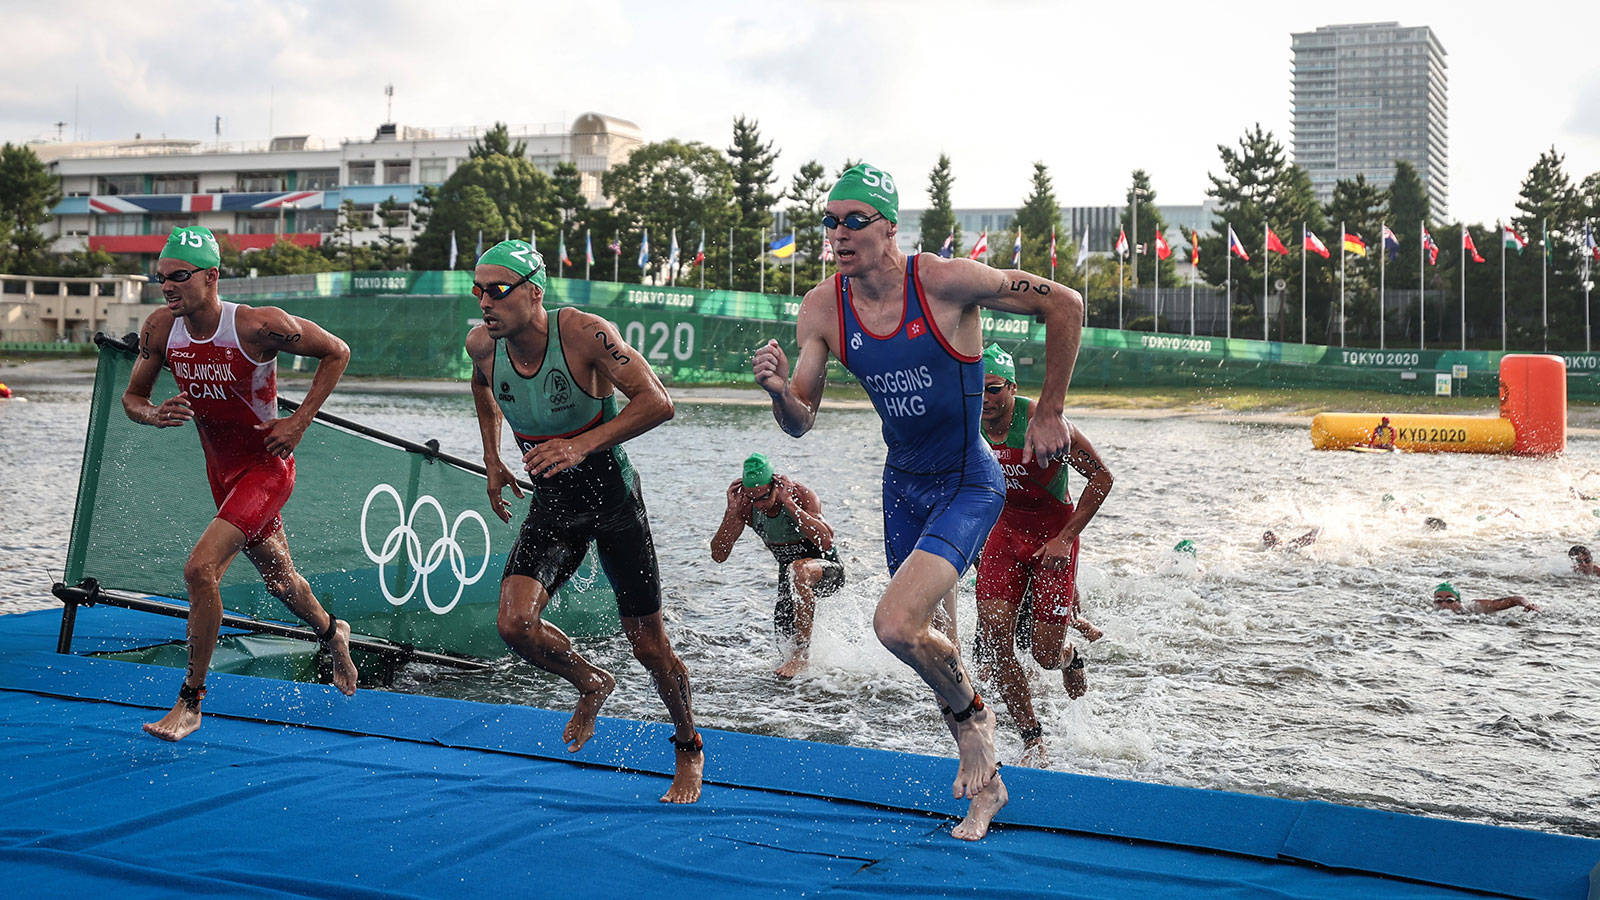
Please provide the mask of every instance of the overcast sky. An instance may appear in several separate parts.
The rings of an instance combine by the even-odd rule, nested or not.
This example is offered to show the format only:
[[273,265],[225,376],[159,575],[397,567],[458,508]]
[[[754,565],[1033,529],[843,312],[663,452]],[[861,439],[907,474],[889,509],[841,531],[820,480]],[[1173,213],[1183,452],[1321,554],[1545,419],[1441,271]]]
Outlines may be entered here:
[[1200,0],[1084,3],[805,2],[422,2],[27,2],[0,0],[8,48],[0,62],[0,140],[54,137],[58,120],[83,139],[166,136],[211,139],[214,115],[224,116],[224,140],[259,141],[273,133],[370,138],[385,112],[384,84],[394,83],[394,120],[417,126],[569,122],[591,110],[636,122],[648,140],[679,138],[727,148],[735,115],[752,116],[779,150],[782,185],[809,158],[835,169],[847,156],[868,159],[896,176],[906,208],[926,206],[927,175],[941,151],[952,157],[958,207],[1017,207],[1026,194],[1033,161],[1047,163],[1063,205],[1118,203],[1132,168],[1146,169],[1162,203],[1198,204],[1220,163],[1217,150],[1258,121],[1290,148],[1290,33],[1329,24],[1380,21],[1432,26],[1447,52],[1451,217],[1486,223],[1511,214],[1522,179],[1544,148],[1557,147],[1574,182],[1600,169],[1600,12],[1578,2],[1363,2],[1331,4],[1261,3],[1233,8]]

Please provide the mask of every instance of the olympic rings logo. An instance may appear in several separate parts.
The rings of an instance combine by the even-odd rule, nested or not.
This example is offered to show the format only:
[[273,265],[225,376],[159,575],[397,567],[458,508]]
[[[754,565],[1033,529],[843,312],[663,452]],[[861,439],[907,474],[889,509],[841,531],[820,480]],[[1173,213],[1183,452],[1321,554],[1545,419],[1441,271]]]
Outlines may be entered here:
[[[421,585],[423,599],[430,611],[441,615],[446,614],[458,603],[466,588],[480,580],[486,572],[489,561],[490,533],[486,522],[477,511],[469,509],[462,512],[450,524],[440,503],[432,495],[423,495],[417,498],[408,515],[399,492],[389,484],[380,483],[370,491],[363,505],[360,523],[362,546],[369,559],[378,565],[378,581],[384,596],[391,605],[400,606],[407,602]],[[400,522],[385,538],[380,551],[372,549],[368,536],[368,517],[373,501],[381,495],[387,495],[394,501]],[[465,552],[457,540],[460,528],[470,518],[483,532],[484,555],[477,571],[468,575]],[[447,561],[457,583],[456,595],[447,603],[439,604],[431,597],[429,576]],[[384,566],[398,559],[403,547],[413,578],[403,595],[392,594],[384,575]],[[426,507],[438,515],[441,535],[423,555],[421,540],[415,529],[418,515]]]

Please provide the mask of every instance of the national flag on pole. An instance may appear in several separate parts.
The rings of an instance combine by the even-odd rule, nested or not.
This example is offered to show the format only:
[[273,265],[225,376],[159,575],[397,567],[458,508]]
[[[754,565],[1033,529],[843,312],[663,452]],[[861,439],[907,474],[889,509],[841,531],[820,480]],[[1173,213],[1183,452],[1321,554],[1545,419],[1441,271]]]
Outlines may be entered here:
[[977,259],[988,251],[987,230],[980,233],[980,237],[973,247],[969,252],[968,259]]
[[1231,227],[1231,223],[1228,227],[1228,250],[1243,259],[1249,262],[1249,257],[1238,237]]
[[668,264],[670,269],[678,266],[679,260],[679,247],[676,238],[675,227],[670,233],[669,256]]
[[607,245],[607,249],[611,251],[615,255],[620,255],[621,249],[620,236],[615,234],[613,240]]
[[1268,227],[1266,231],[1267,238],[1266,243],[1266,250],[1284,255],[1289,253],[1287,248],[1273,231]]
[[638,266],[643,271],[648,264],[649,258],[648,228],[645,228],[642,233],[641,244],[638,259]]
[[1386,225],[1382,225],[1382,240],[1383,246],[1390,260],[1394,259],[1398,256],[1400,244],[1398,236]]
[[451,230],[450,243],[447,269],[454,270],[456,266],[458,258],[458,251],[455,231]]
[[1050,263],[1053,269],[1057,264],[1057,238],[1055,229],[1052,228],[1050,247],[1049,253]]
[[1585,226],[1585,246],[1589,251],[1592,258],[1596,260],[1600,260],[1600,244],[1597,244],[1596,238],[1592,230],[1590,223],[1586,221]]
[[1014,240],[1012,264],[1013,268],[1020,268],[1021,261],[1022,245],[1021,232],[1019,227]]
[[1473,261],[1479,263],[1484,263],[1485,259],[1480,255],[1473,241],[1469,232],[1463,226],[1462,235],[1464,252],[1468,254]]
[[1527,240],[1520,235],[1515,229],[1510,226],[1504,226],[1502,235],[1503,245],[1508,248],[1514,249],[1519,253],[1527,246]]
[[820,254],[820,259],[824,262],[834,261],[834,252],[831,244],[831,240],[824,236],[822,247]]
[[1155,237],[1155,249],[1158,260],[1164,260],[1171,257],[1172,252],[1165,238],[1163,231],[1157,230]]
[[690,263],[691,267],[704,263],[705,258],[705,233],[703,228],[697,251]]
[[1197,230],[1191,229],[1191,235],[1190,258],[1191,265],[1197,268],[1200,261],[1200,240],[1198,236]]
[[563,267],[571,266],[572,262],[568,255],[567,249],[565,244],[564,233],[559,236],[558,245],[558,256]]
[[474,257],[474,260],[481,258],[483,251],[483,233],[481,229],[479,229],[477,239],[477,244]]
[[1421,236],[1424,250],[1428,253],[1428,264],[1437,264],[1437,260],[1439,248],[1424,225],[1423,224]]
[[954,250],[954,231],[950,232],[938,251],[938,255],[943,258],[952,258]]
[[1308,228],[1305,233],[1304,248],[1305,251],[1316,253],[1326,259],[1330,258],[1330,252],[1324,243],[1311,231]]
[[782,259],[787,258],[793,254],[795,250],[795,238],[792,232],[790,235],[784,236],[770,242],[769,251],[774,257]]
[[530,236],[529,240],[530,246],[533,250],[538,251],[536,235],[532,229],[530,229]]
[[1346,232],[1344,232],[1342,238],[1344,251],[1352,255],[1361,257],[1365,257],[1367,251],[1365,242],[1359,235]]
[[585,253],[586,264],[592,266],[594,262],[594,255],[592,247],[592,234],[586,230],[585,241],[586,248]]
[[1126,257],[1128,253],[1128,241],[1124,231],[1119,228],[1119,235],[1115,245],[1114,250],[1119,257]]

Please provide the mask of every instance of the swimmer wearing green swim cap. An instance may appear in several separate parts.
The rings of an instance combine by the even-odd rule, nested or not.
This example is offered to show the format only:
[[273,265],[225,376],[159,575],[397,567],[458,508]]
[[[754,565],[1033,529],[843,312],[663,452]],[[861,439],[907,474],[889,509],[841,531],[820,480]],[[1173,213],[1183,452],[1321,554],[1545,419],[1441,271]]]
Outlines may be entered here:
[[[593,545],[612,582],[624,630],[635,656],[650,674],[674,725],[675,773],[662,801],[691,804],[700,797],[705,754],[693,717],[688,671],[673,648],[662,620],[660,575],[637,475],[621,445],[673,417],[673,404],[645,357],[625,341],[613,323],[578,307],[545,308],[548,277],[544,259],[527,242],[507,239],[482,254],[473,270],[473,290],[483,322],[470,330],[464,343],[472,363],[471,388],[483,446],[489,505],[507,523],[513,515],[503,489],[524,496],[512,472],[501,460],[502,422],[509,424],[524,469],[535,486],[529,510],[507,559],[501,586],[498,626],[502,639],[522,659],[571,683],[577,694],[574,712],[561,737],[576,752],[594,735],[601,706],[616,684],[615,678],[579,653],[561,630],[542,619],[543,611]],[[618,392],[629,400],[619,409]]]
[[1531,603],[1524,597],[1516,595],[1490,599],[1478,599],[1464,602],[1461,593],[1449,582],[1442,582],[1435,587],[1432,596],[1435,609],[1448,610],[1458,614],[1479,613],[1492,613],[1519,607],[1534,611],[1539,611],[1539,607]]
[[[1024,271],[993,268],[979,261],[922,253],[909,258],[897,248],[899,196],[896,180],[880,167],[864,162],[845,171],[829,193],[821,223],[837,257],[838,274],[808,291],[798,310],[795,335],[798,354],[792,369],[787,352],[773,339],[755,351],[754,379],[771,396],[775,417],[783,431],[797,438],[811,429],[823,396],[828,358],[835,358],[863,384],[880,416],[888,449],[885,471],[885,550],[892,577],[873,618],[877,638],[931,687],[954,735],[961,757],[952,792],[970,800],[967,817],[951,831],[957,839],[980,840],[1007,799],[993,737],[995,717],[976,692],[952,638],[933,624],[941,606],[954,621],[955,588],[999,514],[1005,482],[978,429],[983,386],[981,309],[1027,316],[1044,323],[1043,386],[1024,440],[1023,461],[1056,459],[1068,450],[1069,434],[1062,410],[1079,346],[1083,315],[1082,297],[1068,286]],[[938,481],[931,473],[969,472],[965,479]],[[1023,240],[1048,240],[1042,235],[1023,235]]]

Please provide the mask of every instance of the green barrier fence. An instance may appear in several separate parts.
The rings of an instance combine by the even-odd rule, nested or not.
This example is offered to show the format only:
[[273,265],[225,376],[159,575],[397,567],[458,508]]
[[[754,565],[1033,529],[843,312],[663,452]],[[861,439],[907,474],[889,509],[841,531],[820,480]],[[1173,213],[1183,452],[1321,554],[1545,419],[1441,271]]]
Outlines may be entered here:
[[[1073,381],[1077,387],[1176,386],[1259,388],[1328,388],[1433,395],[1438,373],[1451,374],[1452,394],[1493,397],[1498,391],[1499,352],[1479,351],[1351,348],[1086,327]],[[223,295],[248,302],[272,303],[317,321],[352,345],[351,374],[465,379],[470,370],[461,342],[479,315],[468,272],[341,272],[224,282]],[[794,296],[553,278],[547,298],[549,306],[580,306],[614,321],[626,340],[648,358],[666,382],[681,384],[751,382],[749,364],[752,351],[771,337],[794,353],[794,322],[800,300]],[[999,342],[1014,354],[1022,382],[1037,383],[1043,378],[1043,326],[1029,317],[984,312],[984,340]],[[1566,353],[1570,399],[1600,401],[1600,353]],[[831,377],[849,380],[835,363]]]
[[[359,633],[434,652],[489,658],[506,653],[496,628],[500,576],[521,521],[504,524],[488,508],[484,477],[448,461],[319,421],[306,432],[296,451],[296,488],[282,515],[296,567],[327,607]],[[107,344],[100,355],[64,580],[71,585],[91,577],[107,588],[186,599],[183,569],[189,550],[216,513],[206,477],[203,456],[193,427],[158,429],[131,423],[120,406],[135,356],[129,350]],[[592,553],[552,603],[546,617],[572,634],[600,634],[619,627],[613,594]],[[226,609],[257,619],[294,622],[280,601],[267,594],[258,572],[241,556],[224,575],[222,596]],[[169,373],[163,371],[152,397],[165,398],[177,392]]]

